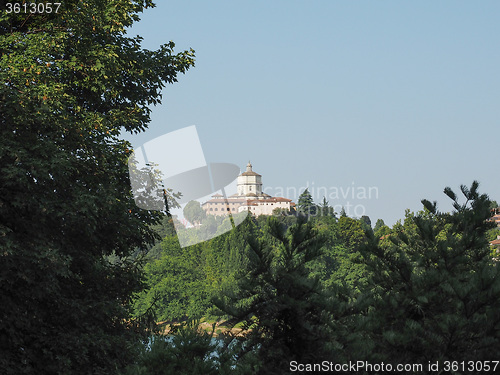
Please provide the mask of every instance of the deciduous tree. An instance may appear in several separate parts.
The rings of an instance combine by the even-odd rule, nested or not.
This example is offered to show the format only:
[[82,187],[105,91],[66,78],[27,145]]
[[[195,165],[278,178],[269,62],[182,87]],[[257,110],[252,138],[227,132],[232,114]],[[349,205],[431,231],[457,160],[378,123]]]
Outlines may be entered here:
[[186,205],[183,210],[183,213],[186,219],[192,224],[197,224],[201,223],[204,218],[206,217],[206,213],[205,212],[201,207],[200,203],[196,201],[191,201],[186,204]]
[[[131,145],[120,139],[120,131],[140,132],[147,128],[151,105],[160,103],[162,88],[193,65],[193,50],[174,54],[172,41],[153,52],[141,48],[141,37],[126,37],[125,31],[145,8],[153,6],[151,1],[99,0],[63,1],[57,13],[0,13],[0,301],[0,373],[5,374],[109,374],[115,372],[130,360],[130,341],[135,338],[128,316],[128,305],[132,292],[140,288],[138,266],[127,257],[134,250],[153,242],[154,232],[147,226],[158,221],[160,214],[141,210],[135,206],[130,189],[127,165]],[[108,256],[114,253],[121,261],[109,263]]]

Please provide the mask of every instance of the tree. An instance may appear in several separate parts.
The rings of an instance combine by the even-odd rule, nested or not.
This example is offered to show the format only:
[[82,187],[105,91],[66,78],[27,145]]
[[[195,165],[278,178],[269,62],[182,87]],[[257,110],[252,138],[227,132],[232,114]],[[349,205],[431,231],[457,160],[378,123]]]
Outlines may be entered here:
[[134,315],[138,317],[150,312],[154,313],[155,321],[179,321],[188,318],[201,318],[208,308],[209,299],[207,287],[207,279],[203,277],[203,266],[201,262],[201,244],[199,244],[181,249],[176,237],[165,237],[161,244],[162,254],[159,259],[153,260],[144,266],[144,270],[146,278],[146,287],[138,296],[134,303]]
[[329,203],[326,199],[326,197],[324,197],[321,205],[319,208],[321,216],[330,216],[335,217],[335,213],[333,207],[331,207],[330,208]]
[[365,224],[366,224],[366,226],[371,228],[371,220],[368,215],[363,215],[362,217],[361,215],[360,221]]
[[373,229],[373,230],[375,233],[381,228],[384,226],[385,226],[385,222],[381,219],[377,219],[376,223]]
[[[149,0],[141,1],[68,0],[62,3],[57,13],[31,14],[1,12],[0,17],[0,279],[0,374],[76,373],[83,374],[113,374],[131,360],[131,342],[135,340],[134,325],[129,319],[129,303],[132,293],[141,288],[139,267],[129,257],[136,248],[144,248],[155,241],[155,233],[148,227],[162,218],[160,213],[140,210],[135,206],[130,188],[127,164],[131,146],[120,138],[121,131],[139,132],[145,130],[150,120],[150,105],[160,103],[162,88],[193,65],[193,50],[174,54],[172,41],[154,51],[141,49],[141,37],[125,37],[125,28],[139,19],[138,14],[154,4]],[[120,261],[109,262],[107,255],[115,254]]]
[[371,218],[370,220],[369,216],[363,215],[359,220],[360,223],[364,231],[369,234],[374,232],[371,226]]
[[360,245],[364,242],[366,238],[361,221],[350,218],[346,216],[341,216],[339,219],[337,224],[338,236],[341,242],[349,251],[353,251],[358,249]]
[[314,204],[312,196],[308,190],[307,188],[306,188],[303,193],[301,193],[298,199],[298,211],[304,214],[309,216],[310,215],[314,216],[316,214],[317,208]]
[[340,217],[347,217],[347,215],[344,207],[343,206],[340,213]]
[[362,221],[347,217],[340,217],[337,221],[332,223],[329,227],[325,228],[329,239],[325,247],[322,259],[326,267],[321,279],[327,289],[331,289],[334,285],[346,287],[348,289],[345,293],[350,294],[350,298],[359,292],[360,287],[366,283],[366,265],[361,260],[361,255],[359,249],[366,239]]
[[273,209],[272,214],[274,216],[287,216],[291,215],[291,213],[289,209],[277,207],[278,208]]
[[382,240],[388,239],[390,234],[392,233],[392,230],[387,226],[385,225],[381,227],[375,232],[374,231],[374,236]]
[[201,223],[203,219],[205,219],[206,215],[205,211],[202,208],[199,202],[197,201],[191,201],[186,204],[186,205],[183,210],[183,213],[185,217],[192,225]]
[[213,355],[217,348],[217,344],[213,342],[213,329],[211,333],[200,330],[199,325],[197,321],[190,321],[175,327],[175,334],[170,334],[168,339],[161,335],[153,336],[152,335],[150,345],[140,347],[140,354],[137,363],[131,366],[127,370],[126,375],[139,375],[143,374],[154,375],[215,375],[219,374],[218,370],[219,364],[218,357]]
[[125,375],[200,375],[255,375],[253,359],[246,361],[238,360],[236,354],[238,349],[235,344],[231,347],[224,345],[226,334],[214,335],[215,325],[212,325],[211,331],[204,331],[197,320],[191,320],[173,326],[167,337],[163,335],[152,336],[150,343],[147,347],[143,345],[140,349],[138,361],[127,369]]
[[[424,211],[416,214],[407,213],[404,225],[396,225],[393,229],[398,235],[391,235],[391,241],[380,243],[377,238],[372,238],[370,244],[362,251],[372,275],[370,281],[371,286],[358,301],[361,305],[365,303],[364,317],[360,320],[368,330],[365,334],[377,354],[370,360],[389,361],[397,358],[400,363],[432,362],[457,359],[477,361],[495,357],[500,340],[500,267],[492,260],[486,234],[494,224],[488,221],[490,214],[490,202],[486,194],[478,194],[478,184],[475,180],[470,188],[462,185],[461,190],[465,198],[465,203],[459,203],[457,195],[448,187],[444,193],[453,200],[454,211],[450,213],[440,213],[435,204],[423,199]],[[479,368],[466,373],[482,373]]]
[[259,373],[268,374],[282,373],[289,365],[289,361],[296,360],[303,363],[314,359],[327,358],[328,326],[325,319],[328,315],[329,307],[322,293],[317,278],[311,277],[308,265],[320,256],[324,240],[313,228],[303,215],[296,223],[287,229],[274,217],[268,218],[266,227],[267,235],[259,240],[251,237],[247,238],[250,249],[249,263],[246,274],[239,279],[234,290],[215,300],[216,304],[220,309],[233,318],[233,323],[242,322],[244,329],[249,329],[247,350],[257,347],[262,366]]

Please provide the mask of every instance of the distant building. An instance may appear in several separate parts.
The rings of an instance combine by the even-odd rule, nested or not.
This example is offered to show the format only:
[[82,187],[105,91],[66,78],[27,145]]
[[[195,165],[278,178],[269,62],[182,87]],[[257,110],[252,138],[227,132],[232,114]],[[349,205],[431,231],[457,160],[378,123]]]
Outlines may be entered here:
[[[491,221],[495,222],[497,225],[497,227],[500,227],[500,207],[491,210],[492,214]],[[497,236],[497,239],[490,241],[490,245],[495,248],[496,254],[500,256],[500,236]],[[499,262],[500,258],[498,257],[493,258]]]
[[500,246],[500,236],[497,236],[497,239],[496,239],[492,241],[490,241],[490,245],[498,247]]
[[496,208],[492,210],[492,215],[491,220],[494,221],[500,228],[500,208]]
[[263,215],[271,215],[274,209],[279,208],[285,210],[290,210],[295,204],[289,199],[278,197],[273,197],[263,192],[262,185],[262,176],[252,170],[252,165],[249,161],[246,168],[246,171],[237,177],[237,193],[230,196],[225,199],[223,195],[219,194],[214,194],[210,200],[202,204],[202,207],[208,215],[226,215],[230,213],[235,214],[244,211],[248,211],[256,216]]

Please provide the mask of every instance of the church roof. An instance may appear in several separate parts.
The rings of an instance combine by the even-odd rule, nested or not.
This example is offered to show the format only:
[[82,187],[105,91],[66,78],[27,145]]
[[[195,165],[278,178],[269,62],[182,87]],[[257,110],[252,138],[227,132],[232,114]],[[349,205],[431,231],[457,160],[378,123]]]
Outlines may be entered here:
[[241,174],[241,176],[261,176],[261,175],[257,173],[252,170],[252,165],[249,160],[249,163],[247,164],[246,171]]
[[251,172],[244,172],[240,175],[243,176],[261,176],[261,175],[253,171],[249,171]]

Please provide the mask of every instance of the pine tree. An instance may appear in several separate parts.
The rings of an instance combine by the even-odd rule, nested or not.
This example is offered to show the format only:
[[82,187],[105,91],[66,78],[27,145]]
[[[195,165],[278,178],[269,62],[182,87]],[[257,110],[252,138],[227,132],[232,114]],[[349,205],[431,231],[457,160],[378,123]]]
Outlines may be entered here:
[[385,226],[385,222],[381,219],[377,219],[376,223],[373,229],[374,232],[376,232],[380,229]]
[[326,199],[326,197],[323,197],[323,200],[321,206],[319,207],[319,211],[322,217],[323,216],[330,216],[335,218],[335,213],[333,207],[331,207],[330,208],[329,203]]
[[246,349],[257,348],[262,365],[260,370],[261,374],[271,374],[282,373],[288,369],[290,360],[307,361],[329,358],[330,353],[325,350],[328,339],[328,308],[326,297],[322,294],[318,280],[310,275],[308,265],[320,256],[324,241],[307,221],[306,217],[299,217],[298,222],[287,229],[274,217],[269,217],[266,227],[267,235],[259,240],[247,238],[251,250],[247,274],[238,281],[236,290],[215,301],[218,307],[232,318],[233,323],[243,322],[243,327],[248,330],[246,338],[247,342]]
[[307,187],[300,195],[298,199],[298,211],[303,214],[308,216],[312,216],[316,215],[317,210],[317,206],[314,203],[312,196],[308,190]]
[[372,228],[371,223],[371,219],[368,217],[370,216],[363,215],[359,220],[360,223],[363,229],[367,235],[372,236],[373,236],[374,231]]
[[[371,244],[364,249],[365,259],[372,274],[371,287],[358,301],[362,305],[366,303],[365,318],[361,319],[359,325],[367,328],[375,354],[371,360],[397,361],[401,363],[425,363],[433,361],[480,360],[487,360],[496,357],[500,340],[500,269],[491,257],[486,234],[492,225],[488,220],[490,202],[487,195],[478,193],[478,183],[474,181],[470,188],[461,185],[461,190],[466,199],[465,203],[460,204],[456,195],[450,188],[445,188],[445,194],[453,200],[454,212],[442,213],[437,210],[436,202],[422,200],[425,210],[417,214],[408,213],[404,225],[396,225],[393,230],[397,235],[391,235],[392,242],[383,244],[373,237]],[[470,371],[466,373],[480,373],[480,371]]]
[[340,213],[340,217],[348,217],[344,207],[343,206]]

